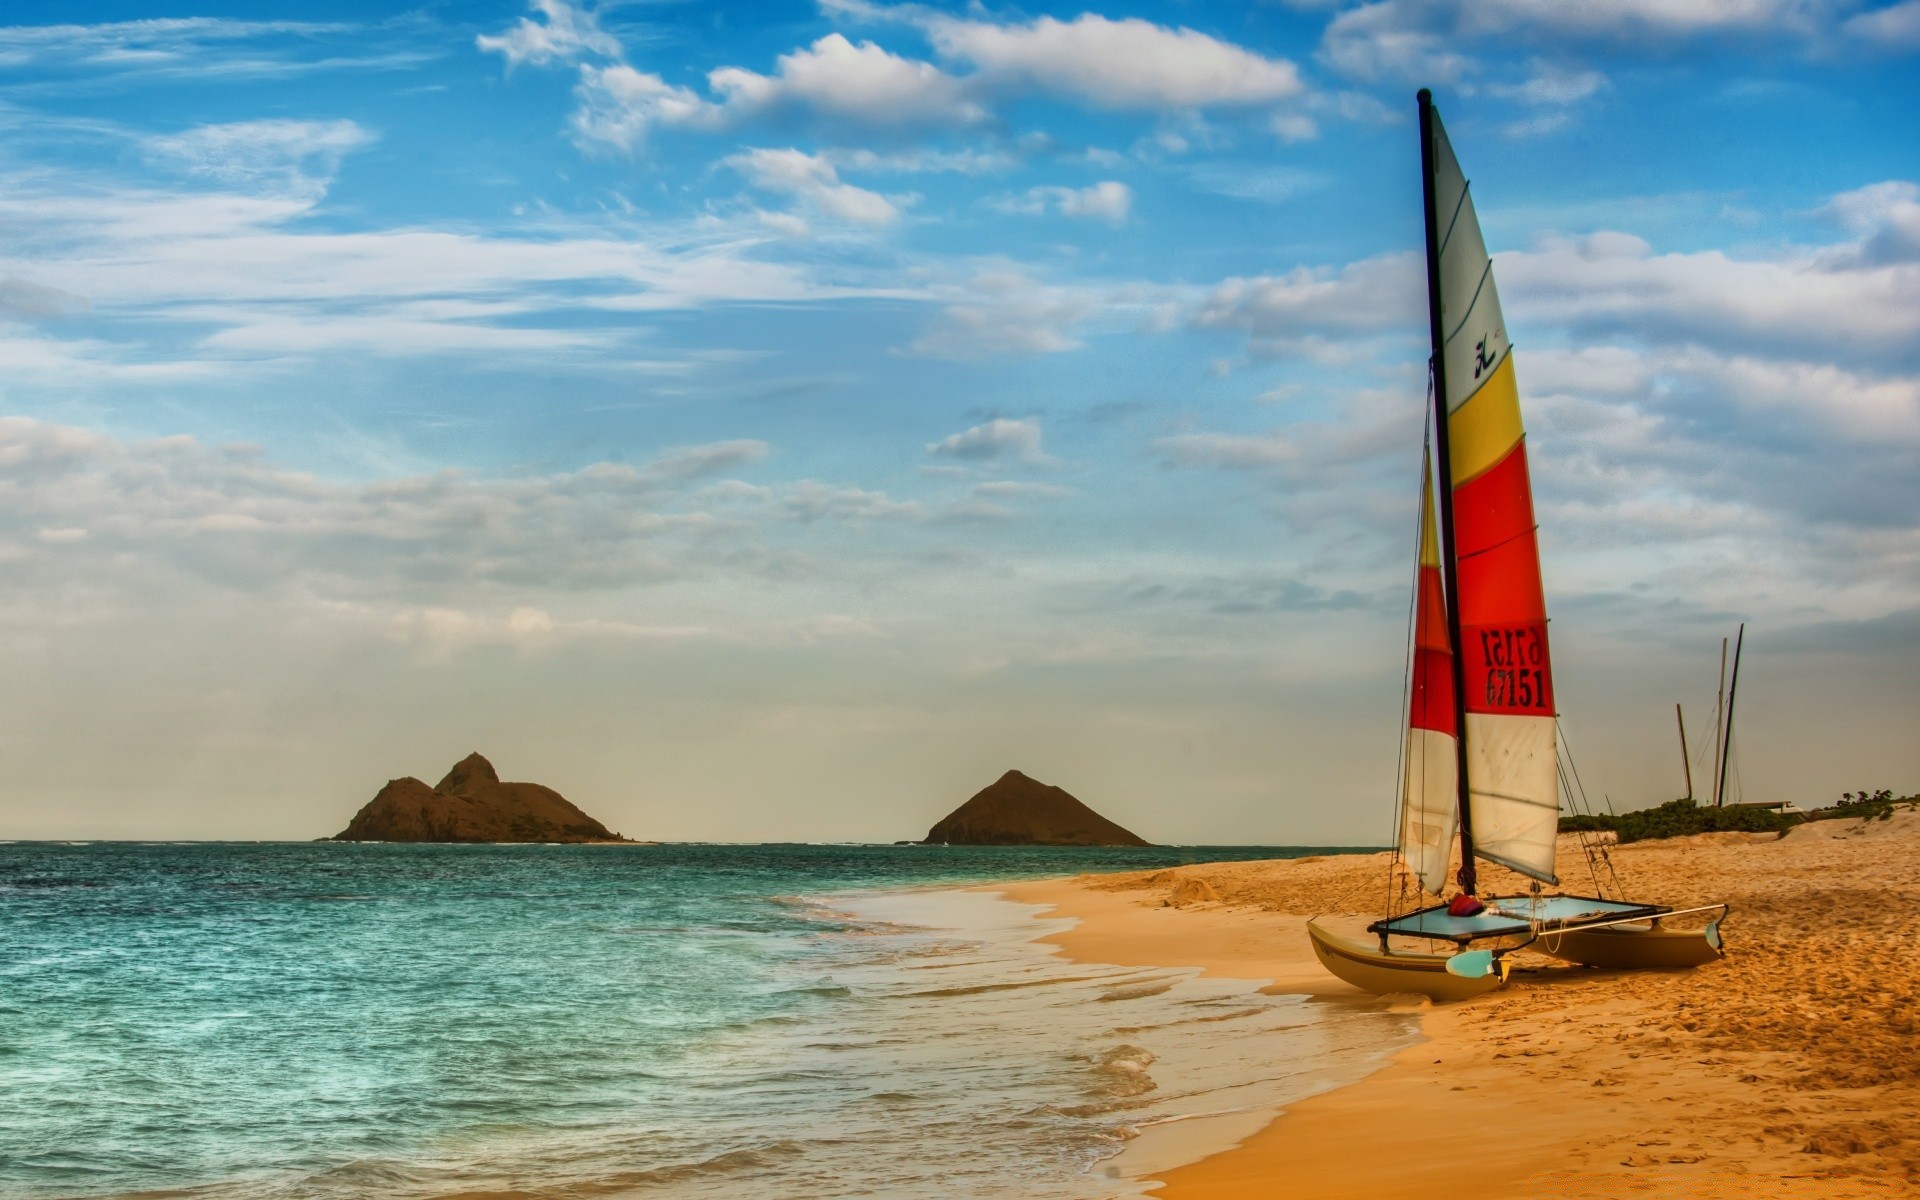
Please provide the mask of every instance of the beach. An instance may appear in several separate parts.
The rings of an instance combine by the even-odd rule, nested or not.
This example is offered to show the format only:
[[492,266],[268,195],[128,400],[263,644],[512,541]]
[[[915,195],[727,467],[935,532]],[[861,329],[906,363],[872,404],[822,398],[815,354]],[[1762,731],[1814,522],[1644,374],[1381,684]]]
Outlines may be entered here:
[[[1386,901],[1387,855],[1334,855],[1277,862],[1223,863],[1004,886],[995,890],[1078,924],[1047,939],[1077,962],[1197,968],[1208,974],[1268,981],[1268,991],[1307,995],[1321,1005],[1416,1008],[1422,1039],[1358,1082],[1305,1099],[1227,1146],[1197,1129],[1185,1155],[1163,1144],[1133,1170],[1158,1182],[1163,1200],[1259,1196],[1560,1198],[1889,1197],[1920,1189],[1920,812],[1906,809],[1885,820],[1833,820],[1799,826],[1785,835],[1725,833],[1611,846],[1591,864],[1576,835],[1561,836],[1558,869],[1566,891],[1585,892],[1611,868],[1629,896],[1679,907],[1727,901],[1726,958],[1693,971],[1628,973],[1575,968],[1529,953],[1505,989],[1454,1006],[1368,996],[1328,976],[1314,959],[1302,925],[1307,916],[1332,912],[1357,931]],[[1482,890],[1525,891],[1526,881],[1487,867]]]

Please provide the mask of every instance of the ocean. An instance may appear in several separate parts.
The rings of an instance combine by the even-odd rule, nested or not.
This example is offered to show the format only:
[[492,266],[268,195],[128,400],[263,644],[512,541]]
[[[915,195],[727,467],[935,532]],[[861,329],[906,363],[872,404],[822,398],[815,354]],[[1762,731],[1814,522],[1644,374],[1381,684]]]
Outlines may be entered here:
[[1282,848],[1014,849],[902,846],[422,846],[365,844],[0,843],[0,1195],[21,1200],[154,1194],[192,1198],[669,1197],[1111,1198],[1140,1194],[1112,1160],[1141,1129],[1262,1111],[1352,1076],[1410,1037],[1409,1018],[1373,1007],[1324,1005],[1179,971],[1076,965],[1034,940],[1066,924],[964,884],[1324,851]]

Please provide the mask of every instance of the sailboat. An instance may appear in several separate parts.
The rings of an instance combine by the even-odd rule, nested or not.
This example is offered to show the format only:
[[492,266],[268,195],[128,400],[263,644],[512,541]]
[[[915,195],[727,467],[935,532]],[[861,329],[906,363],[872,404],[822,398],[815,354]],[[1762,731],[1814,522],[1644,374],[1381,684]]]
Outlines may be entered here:
[[[1560,805],[1560,749],[1536,527],[1515,369],[1492,270],[1468,186],[1427,89],[1418,93],[1431,345],[1432,451],[1422,470],[1420,537],[1396,867],[1438,899],[1453,881],[1459,890],[1449,902],[1390,915],[1367,926],[1375,943],[1343,937],[1316,918],[1307,927],[1317,956],[1331,974],[1368,991],[1421,993],[1442,1001],[1469,998],[1504,983],[1513,951],[1530,944],[1566,961],[1606,967],[1685,967],[1719,958],[1724,904],[1685,909],[1614,898],[1543,891],[1560,885],[1555,864]],[[1478,897],[1477,863],[1489,861],[1534,881],[1530,894]],[[1711,915],[1704,929],[1683,929],[1664,924],[1671,918]],[[1407,941],[1444,949],[1407,949]],[[1450,881],[1456,844],[1460,866]]]

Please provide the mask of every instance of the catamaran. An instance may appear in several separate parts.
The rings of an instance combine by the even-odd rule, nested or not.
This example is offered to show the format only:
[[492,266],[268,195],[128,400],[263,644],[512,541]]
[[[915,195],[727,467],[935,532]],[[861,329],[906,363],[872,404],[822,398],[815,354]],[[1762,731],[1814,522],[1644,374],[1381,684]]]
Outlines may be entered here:
[[[1683,909],[1610,897],[1554,893],[1561,779],[1560,747],[1532,491],[1513,359],[1488,254],[1467,183],[1427,90],[1418,92],[1430,337],[1431,448],[1422,469],[1420,534],[1395,871],[1419,884],[1414,897],[1444,899],[1450,881],[1459,889],[1450,901],[1388,915],[1366,927],[1375,943],[1343,938],[1317,918],[1307,926],[1316,954],[1332,975],[1370,991],[1422,993],[1439,1000],[1465,999],[1496,988],[1508,977],[1511,951],[1530,945],[1566,961],[1604,967],[1688,967],[1722,955],[1719,927],[1726,905]],[[1535,881],[1529,894],[1478,897],[1479,861],[1496,864]],[[1676,928],[1663,922],[1685,916],[1712,917],[1702,929]],[[1450,949],[1406,949],[1407,941]]]

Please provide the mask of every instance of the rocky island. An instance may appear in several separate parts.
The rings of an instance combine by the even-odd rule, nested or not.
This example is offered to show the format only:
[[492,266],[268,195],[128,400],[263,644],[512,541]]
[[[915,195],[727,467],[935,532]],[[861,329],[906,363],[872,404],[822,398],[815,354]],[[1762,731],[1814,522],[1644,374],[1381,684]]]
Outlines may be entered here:
[[1008,770],[999,780],[982,790],[932,827],[925,841],[929,844],[982,845],[1105,846],[1150,846],[1148,842],[1097,813],[1063,789],[1039,782],[1017,770]]
[[413,776],[391,780],[352,819],[346,828],[329,841],[570,843],[627,841],[549,788],[534,783],[502,782],[491,763],[477,752],[461,760],[432,788]]

